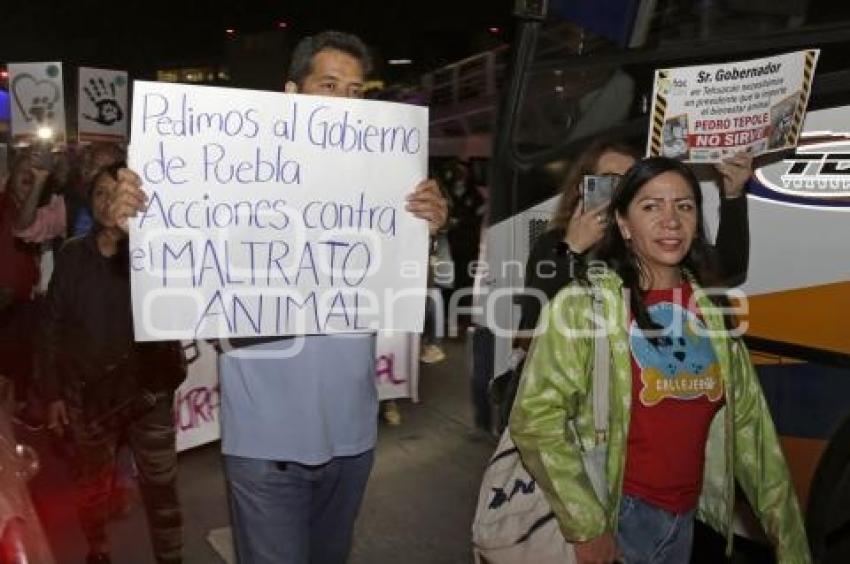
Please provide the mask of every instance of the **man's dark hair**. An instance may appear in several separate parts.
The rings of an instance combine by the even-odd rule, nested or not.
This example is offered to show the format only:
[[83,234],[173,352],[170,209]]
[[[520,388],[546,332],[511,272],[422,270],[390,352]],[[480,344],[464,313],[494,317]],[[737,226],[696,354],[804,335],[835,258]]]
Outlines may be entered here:
[[293,81],[300,86],[305,78],[309,75],[312,69],[312,59],[319,52],[326,49],[332,49],[344,52],[359,60],[367,77],[373,67],[372,58],[368,48],[360,38],[352,34],[335,31],[325,31],[315,35],[305,37],[296,45],[291,58],[288,75],[288,80]]

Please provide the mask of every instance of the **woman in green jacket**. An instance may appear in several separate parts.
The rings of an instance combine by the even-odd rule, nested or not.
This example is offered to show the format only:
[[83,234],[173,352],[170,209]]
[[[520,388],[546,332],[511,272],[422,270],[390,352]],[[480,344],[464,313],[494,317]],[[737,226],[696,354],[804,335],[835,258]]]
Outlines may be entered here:
[[[579,564],[616,562],[681,564],[689,562],[695,516],[726,535],[730,552],[736,478],[775,545],[779,562],[803,564],[811,561],[799,508],[770,415],[746,348],[737,336],[724,294],[703,289],[718,284],[716,261],[703,231],[701,191],[689,167],[664,157],[639,161],[622,179],[609,209],[609,225],[596,253],[600,262],[556,296],[541,316],[531,357],[526,365],[510,421],[511,434],[527,466],[551,504],[565,538],[574,543]],[[596,441],[590,392],[593,370],[593,299],[601,299],[610,351],[610,410],[607,440],[607,494],[602,501],[593,490],[582,460],[582,450],[592,448]]]

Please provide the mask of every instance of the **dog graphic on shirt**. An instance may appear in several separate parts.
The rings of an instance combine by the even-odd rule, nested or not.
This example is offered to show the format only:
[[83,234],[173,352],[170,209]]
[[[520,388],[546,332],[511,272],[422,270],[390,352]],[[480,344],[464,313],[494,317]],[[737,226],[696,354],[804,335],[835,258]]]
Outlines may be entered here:
[[658,332],[654,343],[649,340],[633,321],[630,333],[631,351],[641,371],[642,388],[639,400],[646,406],[652,406],[667,398],[690,400],[705,396],[711,401],[718,401],[722,396],[722,385],[719,366],[703,323],[691,312],[677,304],[662,302],[648,307],[649,316],[665,330]]

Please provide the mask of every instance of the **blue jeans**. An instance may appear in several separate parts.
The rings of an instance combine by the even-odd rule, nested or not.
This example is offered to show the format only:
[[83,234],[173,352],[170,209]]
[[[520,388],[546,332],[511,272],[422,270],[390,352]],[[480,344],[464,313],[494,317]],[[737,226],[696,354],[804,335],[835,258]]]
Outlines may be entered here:
[[328,463],[315,466],[231,456],[224,456],[235,551],[239,564],[344,564],[349,554],[354,524],[363,496],[375,454],[371,450],[357,456],[332,458]]
[[624,556],[626,564],[687,564],[690,560],[693,537],[693,528],[695,509],[683,514],[675,514],[649,504],[635,497],[624,495],[620,507],[617,543]]

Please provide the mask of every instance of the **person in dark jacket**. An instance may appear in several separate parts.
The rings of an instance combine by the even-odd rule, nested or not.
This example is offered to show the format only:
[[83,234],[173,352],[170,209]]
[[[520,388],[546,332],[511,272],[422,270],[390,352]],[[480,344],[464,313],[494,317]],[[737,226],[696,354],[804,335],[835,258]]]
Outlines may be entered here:
[[73,448],[72,467],[78,511],[89,546],[88,564],[110,563],[108,538],[105,529],[109,514],[109,497],[117,443],[122,436],[127,439],[140,473],[140,489],[147,514],[154,553],[159,563],[181,562],[182,538],[182,518],[176,490],[177,462],[172,412],[173,392],[185,375],[182,348],[176,343],[134,343],[129,276],[128,246],[125,232],[104,222],[106,200],[102,181],[115,177],[120,164],[104,169],[96,176],[91,195],[94,228],[90,234],[69,240],[60,251],[48,292],[45,325],[46,366],[42,388],[48,408],[48,427],[58,434],[68,433]]

